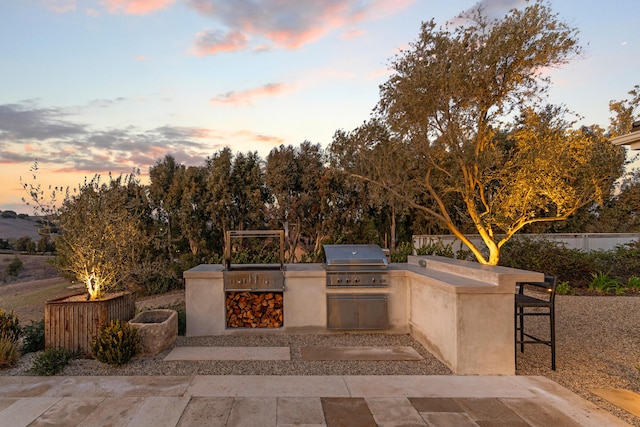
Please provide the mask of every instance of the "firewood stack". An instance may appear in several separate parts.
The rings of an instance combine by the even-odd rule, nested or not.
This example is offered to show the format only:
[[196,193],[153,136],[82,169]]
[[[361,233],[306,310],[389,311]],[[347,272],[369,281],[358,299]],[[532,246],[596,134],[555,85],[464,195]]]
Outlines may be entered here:
[[226,323],[228,328],[277,328],[282,326],[283,322],[283,294],[276,292],[227,292],[226,301]]

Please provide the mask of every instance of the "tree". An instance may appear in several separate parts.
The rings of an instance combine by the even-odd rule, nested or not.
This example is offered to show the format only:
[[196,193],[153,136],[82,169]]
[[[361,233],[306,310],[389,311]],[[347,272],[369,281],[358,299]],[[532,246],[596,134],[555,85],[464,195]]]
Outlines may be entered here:
[[156,214],[159,221],[165,225],[162,235],[165,236],[164,245],[169,260],[173,260],[175,256],[174,236],[180,236],[180,231],[175,229],[178,225],[178,218],[182,195],[182,180],[184,175],[185,169],[184,165],[178,164],[172,156],[166,155],[162,161],[158,161],[150,170],[150,175],[149,196],[156,210]]
[[609,132],[612,137],[623,135],[631,131],[633,122],[637,119],[634,114],[640,106],[640,85],[635,85],[634,88],[628,93],[632,98],[620,101],[611,100],[609,104],[609,109],[614,115],[610,120],[610,125]]
[[131,174],[114,178],[110,177],[109,183],[101,183],[98,175],[81,185],[75,195],[68,193],[58,213],[56,222],[61,232],[60,236],[56,241],[57,256],[56,265],[61,271],[85,284],[90,299],[99,299],[104,293],[124,285],[139,262],[147,242],[141,223],[144,207],[135,199],[129,198],[129,187],[140,185],[135,175]]
[[291,249],[288,255],[288,262],[292,262],[297,258],[295,249],[307,242],[311,247],[304,247],[305,251],[309,251],[318,238],[317,233],[321,219],[319,185],[324,169],[324,155],[320,145],[305,141],[299,147],[287,146],[282,145],[272,150],[267,157],[265,172],[265,182],[274,199],[269,209],[273,227],[282,228],[287,223],[289,227],[289,245]]
[[[381,98],[376,111],[395,135],[395,143],[390,147],[415,170],[423,170],[422,175],[403,187],[390,186],[365,174],[356,175],[382,186],[411,206],[424,212],[440,222],[470,248],[479,262],[493,265],[498,264],[500,249],[518,230],[537,222],[565,220],[581,207],[601,198],[621,173],[624,158],[620,150],[608,143],[573,130],[566,109],[544,105],[544,95],[551,81],[542,74],[545,69],[564,65],[581,52],[576,37],[577,31],[563,22],[541,1],[534,1],[522,10],[513,10],[501,20],[489,21],[479,9],[465,24],[451,30],[437,28],[433,21],[423,24],[418,40],[394,59],[390,65],[396,73],[380,88]],[[480,235],[486,248],[477,247],[466,238],[455,215],[470,222]],[[447,198],[458,198],[464,212],[452,211]],[[418,203],[415,190],[420,190],[428,202]]]

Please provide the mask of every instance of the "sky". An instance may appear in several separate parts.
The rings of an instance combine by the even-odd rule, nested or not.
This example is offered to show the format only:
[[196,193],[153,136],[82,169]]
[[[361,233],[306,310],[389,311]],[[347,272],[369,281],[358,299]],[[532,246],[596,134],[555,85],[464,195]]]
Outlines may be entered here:
[[[351,131],[368,119],[379,98],[379,86],[391,76],[389,61],[418,37],[421,23],[433,19],[440,26],[481,5],[488,16],[498,18],[514,7],[522,7],[526,0],[225,0],[14,0],[0,3],[0,210],[33,213],[21,200],[26,195],[21,183],[74,187],[96,174],[141,172],[142,182],[148,182],[148,169],[169,153],[181,164],[201,166],[206,158],[227,146],[236,152],[257,151],[264,159],[272,148],[309,141],[326,147],[337,130]],[[577,124],[609,126],[609,101],[628,99],[628,92],[640,83],[640,3],[636,0],[551,0],[549,4],[562,20],[577,28],[585,54],[561,69],[548,70],[552,83],[548,102],[566,105],[584,118]],[[36,160],[40,169],[34,182],[30,169]]]

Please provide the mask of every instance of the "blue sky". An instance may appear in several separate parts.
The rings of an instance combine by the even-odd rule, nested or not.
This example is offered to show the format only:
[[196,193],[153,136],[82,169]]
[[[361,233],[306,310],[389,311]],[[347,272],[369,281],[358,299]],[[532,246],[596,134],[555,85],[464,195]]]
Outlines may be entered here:
[[[142,171],[144,181],[149,168],[168,153],[186,165],[202,165],[205,158],[227,145],[235,152],[258,151],[264,158],[273,147],[309,141],[327,146],[337,129],[351,130],[367,120],[378,99],[378,88],[390,75],[386,65],[395,54],[417,38],[421,22],[433,19],[440,25],[481,4],[490,16],[501,17],[511,8],[525,5],[525,0],[255,0],[24,0],[0,2],[0,81],[4,82],[0,95],[0,208],[30,213],[20,200],[23,195],[19,178],[29,179],[29,168],[36,158],[41,168],[40,183],[74,186],[96,173]],[[580,124],[608,126],[608,101],[626,99],[628,91],[640,82],[640,3],[636,0],[556,0],[549,3],[562,19],[578,28],[585,55],[564,68],[549,70],[553,83],[549,101],[564,104],[585,117]]]

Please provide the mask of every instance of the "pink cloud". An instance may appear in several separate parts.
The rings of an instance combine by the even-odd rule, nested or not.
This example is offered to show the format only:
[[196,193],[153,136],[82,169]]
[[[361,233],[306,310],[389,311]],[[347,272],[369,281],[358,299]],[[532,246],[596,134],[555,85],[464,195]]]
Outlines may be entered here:
[[210,55],[223,52],[230,52],[244,49],[247,45],[247,38],[245,34],[237,31],[231,31],[226,34],[220,31],[211,31],[207,30],[196,34],[196,40],[195,45],[192,51],[194,54],[199,56]]
[[211,98],[211,102],[215,104],[251,105],[254,98],[262,96],[270,96],[279,94],[289,90],[289,87],[281,83],[270,83],[259,87],[238,92],[234,91]]
[[[203,55],[248,48],[255,49],[275,48],[296,49],[306,44],[314,42],[334,30],[347,27],[368,19],[375,19],[395,13],[413,3],[416,0],[330,0],[307,2],[296,0],[266,0],[240,1],[218,0],[189,0],[189,4],[202,14],[216,21],[225,31],[218,30],[217,37],[207,37],[203,43],[203,32],[196,39],[194,52]],[[236,39],[241,33],[243,43],[229,44],[226,40],[232,33]],[[348,32],[352,37],[362,33]],[[220,33],[226,33],[227,37],[220,37]],[[210,31],[204,34],[217,34]]]
[[111,13],[117,13],[121,12],[127,14],[141,15],[151,13],[167,7],[176,0],[103,0],[104,4]]

